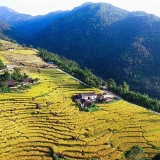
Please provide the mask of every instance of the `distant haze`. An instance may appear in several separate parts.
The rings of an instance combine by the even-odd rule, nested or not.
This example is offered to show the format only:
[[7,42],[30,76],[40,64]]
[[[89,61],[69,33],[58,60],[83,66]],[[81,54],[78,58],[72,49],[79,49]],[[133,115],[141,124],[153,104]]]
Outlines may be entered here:
[[[62,10],[70,10],[88,1],[84,0],[75,0],[77,1],[69,0],[68,1],[60,0],[56,1],[52,0],[0,0],[0,6],[6,6],[13,9],[18,12],[32,15],[43,15],[53,11]],[[160,17],[160,1],[158,0],[145,0],[147,1],[141,0],[93,0],[90,2],[102,2],[109,3],[113,5],[129,11],[144,11],[151,14],[154,14]]]

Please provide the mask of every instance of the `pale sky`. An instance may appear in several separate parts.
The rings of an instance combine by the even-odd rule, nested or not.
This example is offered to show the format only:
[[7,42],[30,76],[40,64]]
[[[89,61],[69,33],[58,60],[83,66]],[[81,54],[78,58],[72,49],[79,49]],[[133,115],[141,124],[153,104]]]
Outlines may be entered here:
[[109,3],[120,8],[125,9],[129,11],[144,11],[151,14],[154,14],[160,17],[160,0],[55,0],[57,1],[53,0],[0,0],[0,6],[6,6],[20,13],[24,13],[32,15],[43,15],[53,11],[62,10],[70,10],[86,2],[102,2]]

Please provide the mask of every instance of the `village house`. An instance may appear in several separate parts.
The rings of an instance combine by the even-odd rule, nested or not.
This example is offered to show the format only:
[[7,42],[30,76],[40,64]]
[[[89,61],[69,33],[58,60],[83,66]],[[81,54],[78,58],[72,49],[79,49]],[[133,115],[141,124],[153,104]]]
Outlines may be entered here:
[[17,85],[17,81],[13,80],[9,81],[5,81],[4,84],[5,84],[9,87],[11,88],[16,86]]
[[12,51],[12,52],[16,49],[14,48],[8,48],[8,51]]
[[29,84],[34,82],[35,81],[31,78],[23,78],[22,80],[22,84],[25,85]]
[[106,91],[102,94],[97,94],[93,92],[87,93],[82,93],[72,97],[73,101],[74,101],[79,104],[80,104],[82,108],[85,107],[87,107],[91,105],[91,103],[95,102],[94,103],[98,102],[96,103],[103,102],[110,102],[114,97],[115,99],[115,96],[110,94],[109,92],[107,95]]
[[89,93],[85,93],[79,94],[79,98],[82,99],[89,100],[93,101],[96,100],[97,96],[98,95],[93,92]]
[[46,63],[49,65],[53,65],[53,62],[49,61]]
[[58,68],[58,66],[54,64],[50,63],[49,65],[48,63],[44,65],[40,68]]
[[13,71],[13,68],[15,68],[11,65],[7,65],[7,70],[9,71]]
[[107,91],[107,86],[101,86],[100,89],[106,91]]

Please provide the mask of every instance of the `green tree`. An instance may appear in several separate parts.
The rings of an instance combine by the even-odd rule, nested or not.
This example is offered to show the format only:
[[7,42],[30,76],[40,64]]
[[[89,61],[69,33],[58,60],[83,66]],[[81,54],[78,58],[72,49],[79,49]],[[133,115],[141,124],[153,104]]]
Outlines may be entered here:
[[5,84],[2,84],[1,88],[0,89],[1,92],[4,93],[9,92],[10,91],[9,87]]
[[1,59],[0,60],[0,69],[6,68],[5,67],[5,66]]
[[5,71],[3,75],[3,81],[10,80],[12,79],[11,74],[7,71]]
[[26,44],[23,44],[22,47],[26,48]]
[[102,86],[107,86],[107,82],[106,81],[102,81]]
[[125,82],[123,82],[123,88],[125,93],[129,92],[129,85]]
[[117,91],[119,95],[123,95],[124,91],[123,87],[121,86],[123,85],[119,85],[117,88]]
[[130,149],[130,150],[125,153],[125,156],[127,160],[140,160],[140,156],[143,152],[143,150],[140,146],[136,145],[134,146]]
[[152,160],[160,160],[160,154],[158,154],[154,156]]
[[17,43],[16,40],[11,40],[9,41],[16,44]]
[[116,88],[116,82],[112,79],[108,79],[107,82],[107,86],[109,90],[115,90]]
[[22,76],[20,72],[22,70],[20,68],[16,68],[15,66],[14,71],[11,76],[12,76],[13,79],[18,81],[22,79]]
[[59,160],[59,159],[58,155],[54,155],[56,156],[53,156],[53,160]]
[[23,73],[23,78],[28,78],[29,76],[25,73]]

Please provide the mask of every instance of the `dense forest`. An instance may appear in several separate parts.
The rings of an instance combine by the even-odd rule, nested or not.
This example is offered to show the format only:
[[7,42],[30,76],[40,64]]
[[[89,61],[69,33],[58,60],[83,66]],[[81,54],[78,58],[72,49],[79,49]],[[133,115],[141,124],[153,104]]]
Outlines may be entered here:
[[8,25],[0,21],[0,39],[7,39],[7,37],[4,33],[5,31],[9,31],[10,29]]
[[115,81],[112,79],[103,80],[100,78],[94,75],[89,69],[85,68],[86,69],[81,69],[77,63],[71,60],[66,59],[64,56],[60,56],[58,55],[43,49],[40,49],[38,54],[44,61],[48,62],[52,62],[57,65],[58,65],[59,68],[63,70],[77,78],[81,80],[85,83],[90,86],[97,87],[101,87],[99,86],[106,85],[108,89],[108,90],[112,91],[123,98],[124,99],[128,101],[144,107],[151,110],[158,112],[160,112],[160,101],[159,101],[156,99],[150,98],[148,95],[139,93],[140,92],[130,91],[129,85],[125,82],[124,81],[122,85],[117,85]]

